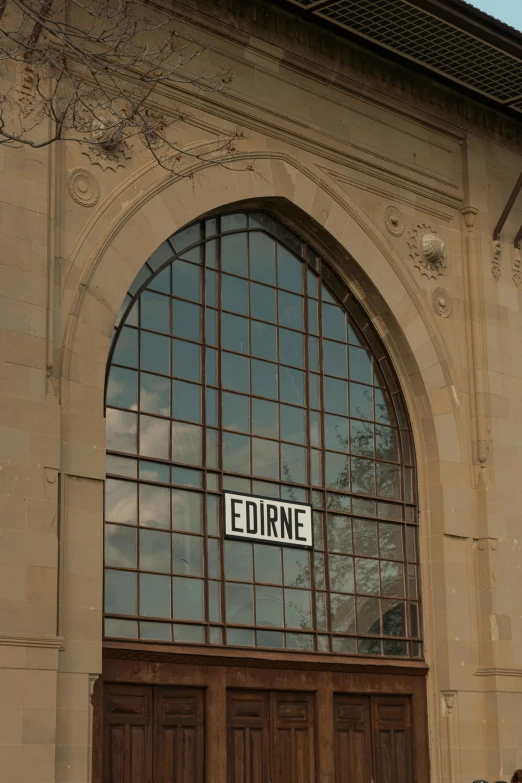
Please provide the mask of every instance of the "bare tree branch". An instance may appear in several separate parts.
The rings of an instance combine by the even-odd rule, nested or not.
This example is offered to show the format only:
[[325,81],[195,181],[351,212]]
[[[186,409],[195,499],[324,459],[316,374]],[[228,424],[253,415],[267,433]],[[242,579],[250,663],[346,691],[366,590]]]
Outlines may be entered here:
[[0,64],[4,61],[6,69],[18,69],[16,83],[0,96],[0,144],[40,148],[60,140],[90,143],[109,156],[136,137],[148,149],[160,165],[172,171],[184,158],[217,159],[224,163],[241,135],[236,129],[215,139],[205,152],[186,152],[176,140],[175,126],[188,121],[183,111],[157,109],[164,103],[165,89],[171,86],[199,94],[218,93],[230,83],[232,73],[226,68],[207,73],[200,65],[204,48],[199,42],[176,29],[171,15],[138,0],[41,0],[0,0]]

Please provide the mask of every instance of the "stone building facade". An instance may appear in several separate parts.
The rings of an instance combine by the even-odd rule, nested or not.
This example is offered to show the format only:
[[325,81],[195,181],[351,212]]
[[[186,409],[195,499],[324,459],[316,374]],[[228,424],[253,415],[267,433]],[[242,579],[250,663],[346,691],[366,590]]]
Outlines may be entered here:
[[[107,770],[108,685],[205,689],[207,717],[202,766],[178,777],[151,776],[151,780],[231,781],[224,724],[211,719],[225,706],[225,677],[234,689],[305,692],[317,714],[309,734],[316,753],[306,780],[341,781],[341,754],[333,734],[334,709],[313,698],[327,681],[330,694],[415,699],[407,729],[405,779],[442,781],[505,780],[522,764],[522,604],[520,599],[522,382],[520,252],[512,243],[522,221],[522,202],[515,202],[495,243],[493,231],[522,169],[522,122],[512,110],[397,55],[302,11],[306,3],[186,0],[172,9],[206,43],[209,65],[231,65],[236,74],[228,90],[212,97],[180,90],[165,99],[190,112],[180,140],[186,149],[201,150],[222,131],[238,127],[242,134],[227,162],[185,162],[177,177],[161,168],[134,142],[111,169],[102,166],[95,145],[56,145],[39,150],[0,148],[0,320],[0,499],[0,778],[8,783],[146,782],[137,773]],[[138,273],[172,235],[203,218],[260,212],[299,237],[335,277],[337,288],[358,303],[389,360],[409,418],[415,453],[423,643],[402,657],[351,652],[259,649],[175,642],[150,642],[104,632],[104,484],[106,476],[105,382],[118,315]],[[482,36],[511,36],[510,55],[515,59],[516,35],[478,15]],[[465,13],[464,4],[447,1],[429,11]],[[366,775],[380,762],[372,745]]]

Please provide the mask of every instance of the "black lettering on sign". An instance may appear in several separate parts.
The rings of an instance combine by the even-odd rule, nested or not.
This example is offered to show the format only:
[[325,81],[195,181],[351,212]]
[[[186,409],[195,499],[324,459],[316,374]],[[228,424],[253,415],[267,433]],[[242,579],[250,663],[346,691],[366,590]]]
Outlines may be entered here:
[[295,513],[294,517],[295,521],[295,537],[296,541],[307,541],[306,537],[299,536],[299,531],[304,528],[304,523],[300,522],[298,519],[299,516],[305,514],[304,509],[295,509]]
[[271,504],[267,504],[267,535],[275,537],[273,538],[278,538],[277,530],[275,524],[278,518],[278,510],[276,506]]
[[286,531],[286,536],[289,540],[293,540],[292,521],[292,509],[283,507],[280,509],[281,513],[281,538],[284,539],[285,537],[285,533]]
[[246,501],[246,532],[253,535],[257,533],[258,529],[257,510],[257,503],[250,501]]
[[240,533],[244,532],[243,529],[236,526],[236,519],[240,519],[240,514],[236,512],[236,505],[242,504],[243,501],[235,498],[231,500],[232,516],[232,530]]
[[297,547],[313,548],[312,508],[309,504],[287,500],[271,499],[225,490],[223,494],[223,524],[225,537]]

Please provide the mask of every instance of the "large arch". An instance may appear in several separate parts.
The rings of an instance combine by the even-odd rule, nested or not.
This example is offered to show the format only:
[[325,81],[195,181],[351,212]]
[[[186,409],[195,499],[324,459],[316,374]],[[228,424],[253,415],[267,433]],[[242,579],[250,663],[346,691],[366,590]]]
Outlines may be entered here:
[[[430,668],[430,723],[438,723],[439,702],[436,693],[448,687],[448,664],[436,642],[438,618],[443,618],[444,606],[434,600],[433,583],[443,578],[441,539],[443,531],[442,514],[430,513],[442,505],[438,496],[441,464],[448,463],[460,470],[465,481],[468,474],[465,433],[454,391],[450,363],[433,319],[423,302],[420,288],[387,238],[358,204],[322,171],[288,155],[254,152],[236,156],[237,170],[232,166],[200,166],[190,172],[194,177],[178,179],[146,166],[99,207],[71,250],[62,288],[63,311],[67,311],[62,348],[62,405],[69,428],[63,430],[65,475],[104,478],[103,395],[106,363],[113,325],[130,284],[148,256],[177,229],[211,211],[233,203],[269,203],[272,210],[291,223],[306,237],[323,247],[343,280],[357,294],[391,355],[404,392],[412,422],[418,465],[421,518],[421,560],[424,590],[426,658]],[[82,418],[77,402],[80,397],[94,424],[95,453],[73,440],[74,420]],[[75,570],[70,557],[65,568]],[[433,764],[436,769],[438,753],[433,754]],[[101,535],[102,517],[100,508],[99,521]]]

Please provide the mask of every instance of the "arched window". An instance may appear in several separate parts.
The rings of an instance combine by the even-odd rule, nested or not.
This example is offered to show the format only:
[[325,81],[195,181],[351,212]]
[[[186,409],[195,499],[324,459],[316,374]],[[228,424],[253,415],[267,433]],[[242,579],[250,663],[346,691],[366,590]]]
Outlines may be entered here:
[[[105,516],[105,637],[114,638],[415,658],[422,657],[420,621],[414,466],[411,436],[400,392],[386,353],[363,309],[315,250],[265,212],[248,211],[209,217],[174,234],[151,257],[133,282],[118,319],[107,376],[107,474]],[[226,490],[313,504],[314,551],[223,538],[222,493]]]

